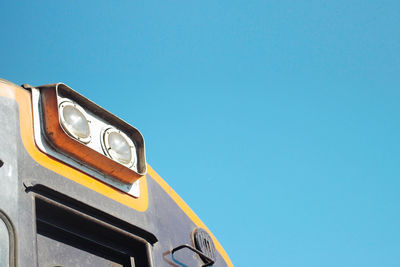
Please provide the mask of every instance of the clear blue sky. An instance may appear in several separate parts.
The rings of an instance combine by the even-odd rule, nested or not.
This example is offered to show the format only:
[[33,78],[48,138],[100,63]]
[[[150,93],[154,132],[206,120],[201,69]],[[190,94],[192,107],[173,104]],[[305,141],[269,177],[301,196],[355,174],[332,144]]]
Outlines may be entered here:
[[0,76],[18,84],[27,83],[37,85],[62,81],[141,130],[147,141],[147,160],[191,207],[214,233],[230,256],[235,266],[400,266],[400,121],[400,1],[394,1],[84,1],[33,1],[21,2],[0,0]]

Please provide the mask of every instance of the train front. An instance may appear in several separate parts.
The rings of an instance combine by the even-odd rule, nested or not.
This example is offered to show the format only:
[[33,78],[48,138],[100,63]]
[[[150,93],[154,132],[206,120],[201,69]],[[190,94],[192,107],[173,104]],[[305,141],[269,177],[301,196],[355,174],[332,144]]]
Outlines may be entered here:
[[164,180],[146,163],[144,138],[137,129],[94,103],[62,83],[34,87],[29,85],[19,86],[0,78],[0,266],[60,266],[64,267],[91,266],[233,266],[225,251],[213,235],[195,214]]

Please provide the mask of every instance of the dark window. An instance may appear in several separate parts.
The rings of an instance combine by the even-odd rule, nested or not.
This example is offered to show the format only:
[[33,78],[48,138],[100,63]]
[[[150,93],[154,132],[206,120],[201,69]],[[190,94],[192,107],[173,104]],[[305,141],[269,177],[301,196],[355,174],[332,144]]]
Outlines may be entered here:
[[60,266],[64,267],[81,266],[115,267],[118,266],[128,267],[149,266],[146,243],[134,238],[132,235],[85,214],[46,199],[36,198],[37,241],[39,266]]

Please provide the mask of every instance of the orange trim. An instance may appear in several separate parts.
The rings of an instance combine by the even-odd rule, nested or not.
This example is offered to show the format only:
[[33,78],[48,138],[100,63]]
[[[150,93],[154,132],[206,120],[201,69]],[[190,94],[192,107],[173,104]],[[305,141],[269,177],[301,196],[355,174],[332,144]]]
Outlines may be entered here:
[[35,144],[33,136],[33,116],[31,106],[31,93],[12,83],[0,80],[0,96],[15,99],[19,106],[20,128],[23,144],[26,150],[31,157],[42,166],[51,170],[65,177],[91,189],[110,198],[136,210],[143,212],[148,209],[148,196],[147,181],[145,177],[139,180],[140,184],[140,198],[135,198],[125,193],[107,185],[100,181],[93,178],[78,170],[64,164],[53,158],[52,158],[38,150]]
[[205,229],[209,233],[213,240],[216,248],[221,255],[224,259],[228,266],[233,266],[232,262],[226,252],[218,241],[212,233],[192,210],[176,192],[162,179],[150,165],[147,165],[148,169],[147,170],[148,174],[162,187],[164,191],[166,191],[177,204],[186,214],[196,225],[198,227]]

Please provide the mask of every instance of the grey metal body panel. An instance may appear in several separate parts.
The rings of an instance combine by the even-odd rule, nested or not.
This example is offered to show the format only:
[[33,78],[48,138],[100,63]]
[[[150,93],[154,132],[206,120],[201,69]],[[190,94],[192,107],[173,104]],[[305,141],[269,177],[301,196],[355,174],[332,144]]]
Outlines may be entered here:
[[[70,180],[40,165],[29,156],[22,143],[19,126],[18,104],[13,100],[0,96],[0,119],[2,123],[0,130],[0,159],[5,163],[0,168],[0,210],[8,216],[15,230],[16,242],[16,258],[17,266],[37,266],[37,246],[35,208],[35,190],[26,190],[36,185],[43,186],[70,198],[69,202],[81,203],[94,209],[93,214],[100,214],[98,220],[109,220],[109,223],[116,225],[148,242],[154,266],[201,266],[203,263],[199,256],[188,250],[178,251],[173,259],[170,252],[173,248],[183,244],[193,244],[191,234],[196,226],[174,201],[150,175],[146,176],[148,187],[149,204],[147,211],[139,212]],[[221,255],[217,252],[215,266],[227,266]]]

